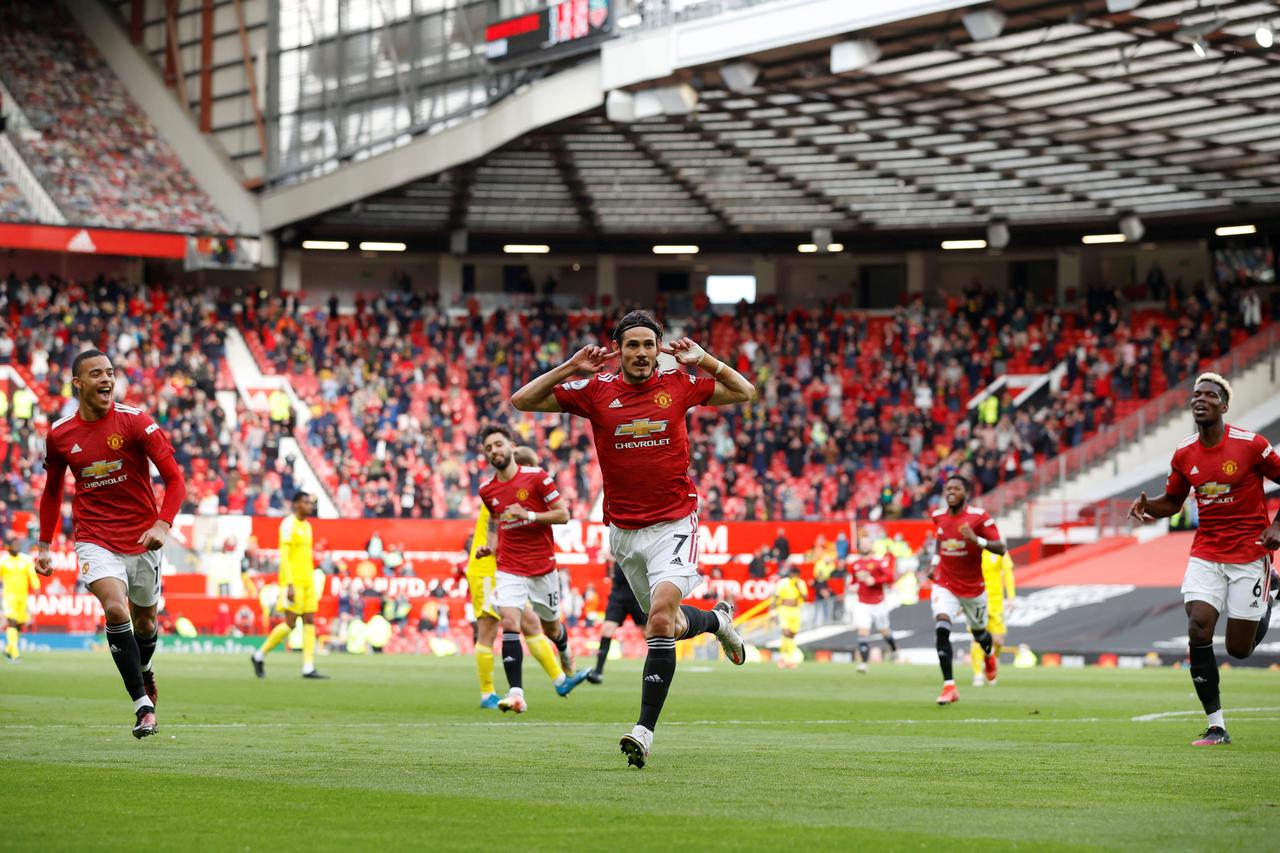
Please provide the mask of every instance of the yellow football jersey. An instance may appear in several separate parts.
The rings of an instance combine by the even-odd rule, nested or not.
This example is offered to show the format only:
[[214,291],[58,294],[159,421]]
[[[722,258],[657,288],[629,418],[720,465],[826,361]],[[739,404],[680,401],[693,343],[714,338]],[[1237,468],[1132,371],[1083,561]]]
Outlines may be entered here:
[[989,610],[997,611],[1006,599],[1012,600],[1016,593],[1013,562],[1009,554],[997,555],[989,551],[984,551],[982,555],[982,569],[988,598]]
[[24,553],[12,554],[5,552],[0,559],[0,579],[3,583],[5,598],[25,599],[31,590],[39,590],[41,586],[39,576],[36,572],[33,558]]
[[807,599],[807,587],[804,581],[797,577],[786,577],[779,581],[775,593],[775,598],[778,602],[793,601],[804,603]]
[[489,532],[490,516],[488,508],[482,502],[472,538],[468,564],[466,570],[467,575],[496,575],[496,559],[493,554],[478,559],[475,555],[478,549],[487,545]]
[[314,584],[313,533],[309,520],[300,520],[292,513],[281,522],[279,534],[280,563],[279,580],[280,585],[310,586]]

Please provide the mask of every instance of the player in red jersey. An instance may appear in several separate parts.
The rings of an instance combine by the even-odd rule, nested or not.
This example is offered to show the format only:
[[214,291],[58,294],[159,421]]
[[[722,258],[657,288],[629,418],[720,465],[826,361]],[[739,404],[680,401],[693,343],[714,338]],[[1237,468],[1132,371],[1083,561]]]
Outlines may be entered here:
[[[482,433],[483,450],[496,475],[480,485],[479,496],[497,523],[496,572],[492,601],[498,611],[503,629],[502,658],[510,690],[497,706],[500,710],[521,713],[527,710],[522,681],[523,651],[521,643],[522,617],[527,603],[531,606],[546,630],[560,631],[560,588],[551,525],[566,523],[570,517],[551,476],[540,467],[518,465],[514,457],[515,445],[509,432],[502,427],[490,427]],[[565,697],[586,678],[587,672],[563,673],[552,643],[536,626],[525,626],[525,636],[531,651],[553,679],[558,694]],[[488,547],[476,550],[477,557],[488,556]]]
[[[613,332],[614,350],[586,345],[564,363],[522,387],[512,397],[513,406],[523,411],[568,412],[590,420],[604,483],[604,517],[610,528],[610,549],[648,618],[645,628],[648,651],[642,679],[641,712],[635,728],[619,742],[631,765],[643,767],[651,748],[653,733],[676,669],[675,640],[713,632],[734,664],[745,662],[744,645],[732,623],[732,606],[719,601],[711,612],[680,603],[698,584],[698,495],[688,475],[690,456],[685,414],[695,405],[736,405],[754,399],[755,387],[732,368],[705,353],[699,345],[685,337],[663,346],[661,325],[647,312],[633,311],[622,317]],[[679,370],[657,370],[660,351],[673,355],[680,364],[702,366],[712,377],[696,377]],[[614,357],[621,361],[618,374],[601,372]]]
[[1213,373],[1199,375],[1192,391],[1191,408],[1197,432],[1180,443],[1174,453],[1164,495],[1150,500],[1143,492],[1132,504],[1128,515],[1142,524],[1175,515],[1181,508],[1194,487],[1200,518],[1181,589],[1188,619],[1190,669],[1193,685],[1207,716],[1207,728],[1193,746],[1230,744],[1221,708],[1218,668],[1213,648],[1213,634],[1221,613],[1227,613],[1226,650],[1233,658],[1246,659],[1267,634],[1277,579],[1271,565],[1271,552],[1280,546],[1280,516],[1269,522],[1262,478],[1280,482],[1280,458],[1265,438],[1223,422],[1232,394],[1228,381]]
[[895,563],[893,556],[889,554],[879,557],[874,556],[870,541],[865,537],[860,537],[858,544],[858,557],[851,562],[850,574],[853,581],[857,583],[857,600],[854,612],[854,623],[858,638],[858,649],[860,660],[856,671],[867,674],[870,652],[870,635],[873,630],[878,632],[893,653],[897,648],[890,625],[890,605],[886,598],[886,590],[896,580]]
[[932,609],[936,622],[936,645],[945,686],[936,701],[940,705],[951,704],[959,700],[952,673],[952,647],[950,638],[952,619],[962,611],[972,635],[983,651],[985,658],[985,675],[988,681],[995,681],[997,674],[997,660],[993,652],[993,639],[987,629],[988,607],[982,564],[983,549],[1002,556],[1008,550],[987,511],[967,504],[973,486],[967,478],[954,473],[944,484],[943,495],[947,507],[932,512],[938,549],[930,576],[933,580]]
[[[82,579],[105,610],[107,637],[111,653],[135,708],[134,736],[139,739],[156,733],[156,685],[150,662],[157,643],[156,613],[161,591],[160,550],[185,497],[185,480],[167,436],[151,418],[140,410],[113,402],[114,370],[106,354],[90,349],[77,355],[72,364],[72,384],[79,401],[78,412],[53,423],[46,438],[46,484],[40,502],[40,538],[35,567],[42,576],[52,574],[50,548],[60,524],[65,472],[70,468],[76,483],[72,511],[75,547]],[[165,483],[164,505],[158,508],[149,472],[153,463]]]

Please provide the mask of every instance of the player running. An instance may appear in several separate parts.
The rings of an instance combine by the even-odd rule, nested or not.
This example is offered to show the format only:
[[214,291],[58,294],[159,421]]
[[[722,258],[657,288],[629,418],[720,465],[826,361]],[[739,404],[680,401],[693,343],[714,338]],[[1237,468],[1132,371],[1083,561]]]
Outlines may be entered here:
[[0,581],[3,585],[3,611],[6,622],[6,634],[5,657],[15,663],[20,661],[19,633],[29,620],[27,609],[30,590],[40,590],[41,585],[34,561],[29,555],[20,552],[17,538],[11,535],[7,544],[8,552],[0,561]]
[[317,639],[315,622],[321,591],[315,580],[313,529],[308,519],[315,514],[316,498],[308,493],[300,491],[293,496],[292,513],[283,519],[279,528],[279,563],[278,584],[283,596],[280,605],[286,620],[275,626],[251,659],[255,676],[265,678],[265,655],[286,639],[300,618],[302,622],[303,655],[302,678],[325,681],[331,677],[315,670],[315,655]]
[[1199,510],[1199,525],[1193,540],[1181,590],[1188,619],[1190,670],[1194,688],[1207,716],[1207,728],[1193,746],[1229,745],[1219,692],[1219,672],[1213,648],[1213,636],[1220,614],[1227,613],[1226,650],[1233,658],[1247,659],[1267,633],[1276,587],[1280,582],[1271,566],[1271,552],[1280,546],[1280,516],[1268,523],[1263,477],[1280,483],[1280,461],[1267,439],[1224,422],[1232,391],[1228,381],[1215,373],[1200,374],[1192,390],[1191,409],[1197,432],[1182,441],[1174,452],[1164,494],[1151,500],[1142,492],[1130,507],[1129,516],[1143,524],[1178,513],[1193,487]]
[[[982,557],[982,569],[988,600],[988,629],[992,637],[992,656],[998,660],[1006,638],[1005,616],[1007,607],[1012,606],[1016,593],[1013,560],[1008,553],[1000,555],[984,550]],[[996,685],[996,679],[987,680],[984,672],[985,662],[979,645],[973,641],[971,648],[971,658],[973,674],[973,686],[980,687],[985,684]]]
[[945,482],[943,492],[946,507],[932,513],[938,547],[930,577],[933,578],[932,610],[936,623],[936,645],[944,683],[936,704],[946,705],[960,701],[952,672],[952,646],[950,638],[952,619],[962,611],[974,638],[984,653],[984,675],[990,683],[997,678],[997,660],[993,653],[993,639],[988,629],[988,601],[982,573],[982,553],[984,549],[1001,556],[1008,551],[990,515],[985,510],[967,505],[973,484],[960,474],[953,474]]
[[[679,602],[698,585],[698,496],[688,475],[690,452],[686,429],[686,412],[696,405],[729,405],[749,402],[756,394],[751,383],[686,337],[662,346],[662,326],[645,311],[631,311],[620,320],[612,333],[616,350],[586,345],[564,363],[523,386],[512,397],[513,406],[523,411],[568,412],[590,420],[604,481],[604,517],[610,528],[610,549],[648,618],[645,628],[648,650],[643,676],[640,718],[632,731],[619,741],[630,765],[643,767],[651,749],[654,730],[676,669],[675,641],[714,631],[731,662],[741,665],[746,658],[743,643],[732,623],[732,606],[721,601],[709,612]],[[701,366],[713,375],[698,378],[678,370],[657,370],[659,352],[671,353],[680,364]],[[620,373],[602,373],[608,361],[620,359]]]
[[625,577],[622,573],[619,565],[610,554],[606,559],[607,571],[611,584],[610,594],[606,605],[604,622],[601,627],[596,665],[587,675],[587,680],[594,684],[601,684],[603,680],[603,672],[614,634],[627,618],[631,618],[634,625],[643,629],[647,621],[647,617]]
[[[113,402],[114,372],[109,358],[97,349],[79,352],[72,363],[72,386],[79,403],[77,412],[53,423],[46,438],[46,482],[40,502],[40,535],[35,570],[46,577],[52,573],[50,548],[60,526],[65,474],[69,466],[76,482],[72,510],[74,543],[81,579],[100,602],[105,613],[108,646],[135,709],[134,736],[139,739],[157,733],[157,689],[151,662],[157,643],[156,614],[161,591],[160,551],[186,495],[185,479],[174,458],[174,450],[164,431],[141,410]],[[149,466],[156,467],[165,485],[163,505],[157,507]]]
[[777,585],[774,595],[774,607],[781,630],[779,645],[778,668],[795,668],[798,664],[796,658],[804,656],[799,651],[795,639],[801,629],[803,613],[803,606],[808,596],[808,588],[800,576],[799,567],[790,567]]
[[858,543],[858,557],[851,562],[850,573],[857,586],[857,599],[854,610],[854,623],[858,638],[858,651],[860,659],[857,668],[858,673],[867,674],[870,654],[870,636],[872,631],[877,631],[891,651],[896,653],[897,649],[890,622],[890,605],[886,598],[886,589],[895,582],[895,559],[890,553],[877,558],[874,554],[869,539],[861,537]]
[[[569,515],[552,478],[542,467],[518,465],[514,457],[515,445],[507,429],[494,426],[482,432],[482,449],[496,474],[479,487],[481,501],[498,520],[497,548],[492,550],[486,545],[476,550],[476,557],[496,556],[496,573],[492,591],[492,606],[498,610],[503,630],[503,662],[509,685],[509,693],[496,704],[500,711],[522,713],[528,710],[522,684],[523,650],[521,643],[522,615],[528,603],[547,629],[562,629],[559,617],[560,588],[551,525],[567,523]],[[541,629],[532,634],[525,625],[526,638],[530,651],[553,680],[557,693],[564,697],[586,678],[587,672],[564,674],[556,654]]]

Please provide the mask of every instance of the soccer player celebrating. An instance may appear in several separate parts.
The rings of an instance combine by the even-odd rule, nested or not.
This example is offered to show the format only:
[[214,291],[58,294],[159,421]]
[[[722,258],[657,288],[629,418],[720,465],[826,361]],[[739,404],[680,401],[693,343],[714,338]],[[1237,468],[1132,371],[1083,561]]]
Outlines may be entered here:
[[276,625],[251,659],[255,675],[260,678],[265,677],[265,655],[287,638],[300,618],[303,624],[303,655],[302,678],[324,680],[330,678],[315,669],[316,632],[315,617],[319,605],[320,591],[315,581],[312,526],[308,520],[315,512],[316,498],[308,493],[300,491],[293,496],[291,514],[282,519],[279,529],[279,549],[280,555],[278,583],[282,593],[281,606],[286,620]]
[[[1006,638],[1005,618],[1007,605],[1011,605],[1016,595],[1013,560],[1009,554],[998,555],[989,551],[984,551],[982,557],[982,569],[988,600],[988,629],[992,637],[992,656],[998,659]],[[980,652],[981,648],[975,640],[970,648],[973,673],[973,686],[980,687],[985,684],[996,685],[995,679],[987,680],[984,673],[985,664],[984,657]]]
[[1192,745],[1206,746],[1230,744],[1221,707],[1218,668],[1213,648],[1213,634],[1221,613],[1228,615],[1225,642],[1228,654],[1239,659],[1247,658],[1266,635],[1277,579],[1271,567],[1270,553],[1280,546],[1280,515],[1269,523],[1262,478],[1280,482],[1280,460],[1267,439],[1223,422],[1232,394],[1229,381],[1214,373],[1199,375],[1191,393],[1191,409],[1197,432],[1182,441],[1174,452],[1164,494],[1151,500],[1142,492],[1130,507],[1129,516],[1143,524],[1178,513],[1193,487],[1199,510],[1199,525],[1193,540],[1181,590],[1188,619],[1190,675],[1207,717],[1207,729]]
[[607,570],[611,583],[610,594],[606,605],[605,616],[601,629],[596,665],[587,675],[587,680],[594,684],[601,684],[603,680],[603,671],[614,634],[629,616],[635,626],[643,629],[647,621],[647,617],[616,561],[610,554],[607,560]]
[[877,558],[873,553],[870,541],[865,537],[860,537],[858,544],[858,557],[852,561],[850,571],[852,578],[858,585],[854,616],[854,623],[858,638],[858,650],[860,659],[856,672],[867,674],[870,654],[870,637],[872,630],[877,631],[893,653],[898,650],[890,626],[890,607],[886,597],[886,588],[895,581],[895,564],[893,556],[889,554]]
[[20,661],[19,633],[28,620],[27,606],[29,593],[32,589],[39,590],[41,585],[35,570],[34,560],[28,554],[20,553],[17,538],[11,535],[8,542],[8,552],[0,561],[0,583],[4,584],[3,609],[6,622],[6,635],[5,656],[12,662]]
[[984,510],[967,504],[973,487],[968,479],[955,473],[944,484],[943,495],[946,506],[932,513],[938,547],[931,575],[933,579],[932,610],[936,623],[936,644],[944,683],[942,691],[936,700],[939,705],[947,705],[959,701],[952,670],[952,647],[950,636],[952,619],[962,611],[973,637],[984,653],[984,673],[988,681],[994,682],[998,673],[992,637],[988,629],[988,604],[982,569],[982,551],[987,550],[1000,556],[1008,552],[990,515]]
[[[512,397],[513,406],[522,411],[567,412],[589,419],[603,475],[605,520],[610,526],[610,549],[647,616],[645,629],[648,651],[642,679],[641,711],[637,724],[619,743],[631,766],[643,767],[651,748],[653,733],[676,669],[675,641],[714,631],[731,662],[741,665],[745,660],[744,645],[732,623],[732,606],[722,601],[710,612],[679,602],[698,585],[698,496],[688,475],[690,452],[686,428],[686,412],[695,405],[735,405],[753,400],[756,391],[750,382],[686,337],[662,346],[662,326],[647,312],[633,310],[621,319],[613,331],[614,350],[586,345],[564,363],[523,386]],[[657,370],[659,352],[671,353],[681,365],[698,365],[713,375],[698,378],[677,370]],[[601,372],[614,357],[621,361],[618,374]]]
[[[80,352],[72,363],[72,385],[79,404],[76,412],[53,423],[46,439],[46,483],[40,502],[40,536],[35,570],[46,577],[52,573],[50,549],[60,524],[65,473],[70,465],[75,482],[72,514],[75,546],[81,579],[100,602],[105,613],[108,646],[135,708],[134,736],[139,739],[157,733],[155,708],[157,692],[151,661],[157,643],[156,614],[161,591],[161,558],[159,552],[185,497],[185,479],[174,458],[174,450],[164,431],[143,411],[113,402],[114,372],[109,358],[98,350]],[[165,484],[163,506],[157,506],[149,466],[154,464]]]
[[807,586],[801,578],[799,567],[791,567],[777,585],[774,596],[775,608],[781,630],[778,664],[779,668],[795,668],[798,649],[795,639],[801,628],[804,603],[807,601],[808,591]]
[[[521,713],[527,710],[522,681],[523,651],[521,643],[522,618],[526,604],[530,604],[546,630],[562,630],[559,615],[560,588],[551,525],[566,523],[570,517],[551,476],[540,467],[518,465],[514,457],[515,445],[507,429],[494,426],[482,432],[482,448],[496,475],[480,485],[479,494],[483,503],[498,520],[495,580],[491,599],[500,616],[503,630],[503,661],[510,692],[496,705],[500,710]],[[526,624],[526,640],[533,655],[553,679],[558,695],[566,696],[585,679],[587,673],[564,674],[553,647],[541,631],[532,634]],[[478,557],[488,556],[491,552],[487,545],[475,551]]]

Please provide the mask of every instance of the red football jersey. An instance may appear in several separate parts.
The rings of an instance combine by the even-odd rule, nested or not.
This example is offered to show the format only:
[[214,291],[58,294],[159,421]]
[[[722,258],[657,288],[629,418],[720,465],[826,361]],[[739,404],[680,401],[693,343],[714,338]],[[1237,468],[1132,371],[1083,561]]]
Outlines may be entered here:
[[113,402],[111,409],[99,420],[87,423],[76,413],[53,423],[47,436],[45,466],[49,477],[60,482],[69,467],[75,480],[72,514],[75,541],[94,543],[116,554],[135,555],[147,550],[138,541],[139,537],[157,521],[159,510],[152,484],[149,460],[158,462],[174,454],[174,450],[167,436],[151,417],[138,409]]
[[1239,564],[1252,562],[1269,553],[1257,542],[1269,522],[1263,484],[1263,477],[1280,482],[1280,460],[1268,441],[1259,435],[1227,424],[1223,441],[1213,448],[1203,446],[1197,434],[1185,439],[1174,452],[1165,492],[1177,501],[1185,500],[1191,488],[1195,488],[1199,517],[1199,527],[1194,536],[1190,556],[1210,561]]
[[553,477],[541,467],[521,466],[511,480],[504,482],[495,476],[484,482],[479,489],[479,494],[498,526],[496,553],[497,569],[507,573],[526,576],[541,576],[556,569],[554,541],[551,526],[526,520],[503,521],[498,518],[508,506],[517,505],[535,512],[545,512],[560,496]]
[[621,376],[605,373],[555,386],[554,394],[563,411],[589,418],[604,480],[604,522],[626,529],[635,529],[690,516],[698,509],[698,494],[688,474],[690,454],[685,415],[690,408],[707,403],[714,392],[715,382],[711,377],[696,377],[677,370],[664,370],[637,385],[626,382]]
[[961,526],[967,524],[975,535],[990,540],[1000,539],[1000,535],[993,520],[984,509],[966,505],[959,514],[954,515],[945,507],[935,511],[932,515],[940,560],[934,578],[934,583],[949,590],[958,597],[965,598],[980,596],[986,591],[982,569],[982,547],[964,538],[960,533]]
[[[887,555],[882,557],[868,556],[859,556],[852,562],[851,571],[858,586],[857,594],[859,602],[867,604],[878,604],[884,602],[886,587],[893,583],[895,571],[892,557]],[[856,576],[860,572],[867,572],[872,578],[872,583],[866,583]]]

